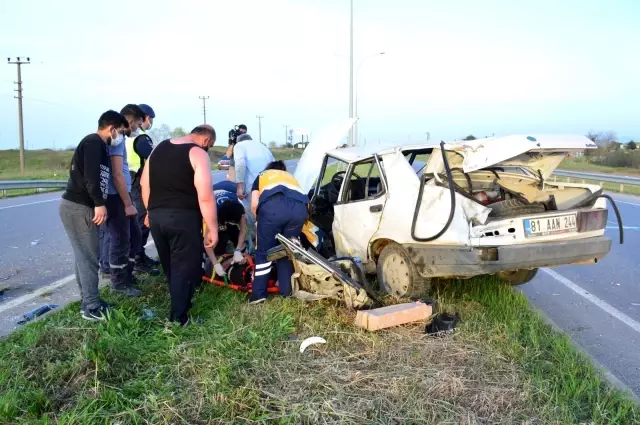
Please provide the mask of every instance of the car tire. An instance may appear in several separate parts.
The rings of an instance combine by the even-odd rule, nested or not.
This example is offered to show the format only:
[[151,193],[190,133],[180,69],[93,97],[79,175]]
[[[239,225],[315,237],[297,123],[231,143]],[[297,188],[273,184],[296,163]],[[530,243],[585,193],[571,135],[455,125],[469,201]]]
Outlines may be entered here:
[[408,252],[401,245],[394,243],[389,243],[382,251],[376,264],[379,287],[389,294],[396,297],[418,297],[422,296],[430,289],[431,279],[422,277],[418,272],[415,266],[410,259]]
[[512,271],[504,272],[499,273],[498,275],[501,279],[514,286],[525,284],[529,282],[534,279],[538,272],[538,268],[534,269],[521,269]]
[[491,208],[490,217],[511,217],[526,214],[545,213],[545,207],[541,204],[527,204],[517,199],[513,198],[487,205]]

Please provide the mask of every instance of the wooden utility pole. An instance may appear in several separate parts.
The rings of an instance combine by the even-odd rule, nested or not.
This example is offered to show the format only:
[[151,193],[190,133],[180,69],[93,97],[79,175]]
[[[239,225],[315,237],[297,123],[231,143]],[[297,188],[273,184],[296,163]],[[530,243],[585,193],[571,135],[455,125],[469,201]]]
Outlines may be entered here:
[[200,96],[199,99],[201,99],[203,102],[203,120],[204,120],[203,124],[206,124],[206,100],[210,99],[209,98],[209,96]]
[[14,90],[19,94],[14,97],[18,99],[19,129],[19,138],[20,146],[19,144],[20,156],[20,174],[24,175],[25,168],[24,147],[24,136],[23,119],[22,88],[21,69],[21,65],[30,63],[30,59],[28,56],[25,61],[21,60],[18,56],[15,61],[11,61],[11,58],[7,58],[9,64],[13,64],[17,65],[17,71],[18,79],[16,83],[18,88]]

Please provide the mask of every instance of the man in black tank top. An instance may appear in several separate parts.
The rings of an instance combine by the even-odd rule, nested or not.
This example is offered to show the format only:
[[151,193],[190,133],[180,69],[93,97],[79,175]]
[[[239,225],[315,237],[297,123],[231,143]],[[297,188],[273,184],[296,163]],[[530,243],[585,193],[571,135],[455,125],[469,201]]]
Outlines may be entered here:
[[200,284],[203,274],[202,268],[203,248],[202,221],[206,223],[207,233],[204,237],[204,247],[214,248],[218,238],[217,232],[218,226],[211,172],[211,164],[207,151],[215,143],[216,135],[214,128],[205,124],[193,129],[188,136],[166,140],[157,145],[145,164],[141,180],[142,198],[148,213],[147,219],[159,256],[160,262],[168,279],[171,298],[171,309],[169,320],[177,322],[184,326],[188,323],[188,314],[196,287]]

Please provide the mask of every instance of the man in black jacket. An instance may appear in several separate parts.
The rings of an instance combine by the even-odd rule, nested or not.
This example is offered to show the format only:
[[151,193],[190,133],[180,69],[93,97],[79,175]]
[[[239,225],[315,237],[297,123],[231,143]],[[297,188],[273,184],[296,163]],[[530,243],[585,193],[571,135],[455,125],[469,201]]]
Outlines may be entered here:
[[75,275],[82,297],[81,316],[88,320],[106,320],[109,305],[100,300],[98,285],[99,226],[105,223],[107,216],[106,202],[110,172],[107,145],[122,136],[128,123],[124,116],[113,110],[109,110],[100,116],[98,123],[98,131],[85,137],[76,148],[71,162],[68,181],[59,210],[62,223],[71,243],[75,259]]

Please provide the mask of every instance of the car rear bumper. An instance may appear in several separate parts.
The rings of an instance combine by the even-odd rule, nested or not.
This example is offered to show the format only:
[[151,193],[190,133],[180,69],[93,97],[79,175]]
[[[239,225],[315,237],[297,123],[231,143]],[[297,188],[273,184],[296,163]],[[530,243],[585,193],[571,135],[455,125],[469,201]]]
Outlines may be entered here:
[[565,241],[480,248],[466,247],[439,246],[420,244],[405,244],[404,246],[421,275],[425,277],[467,277],[513,270],[560,266],[570,264],[598,262],[610,252],[612,240],[604,236],[591,238]]

